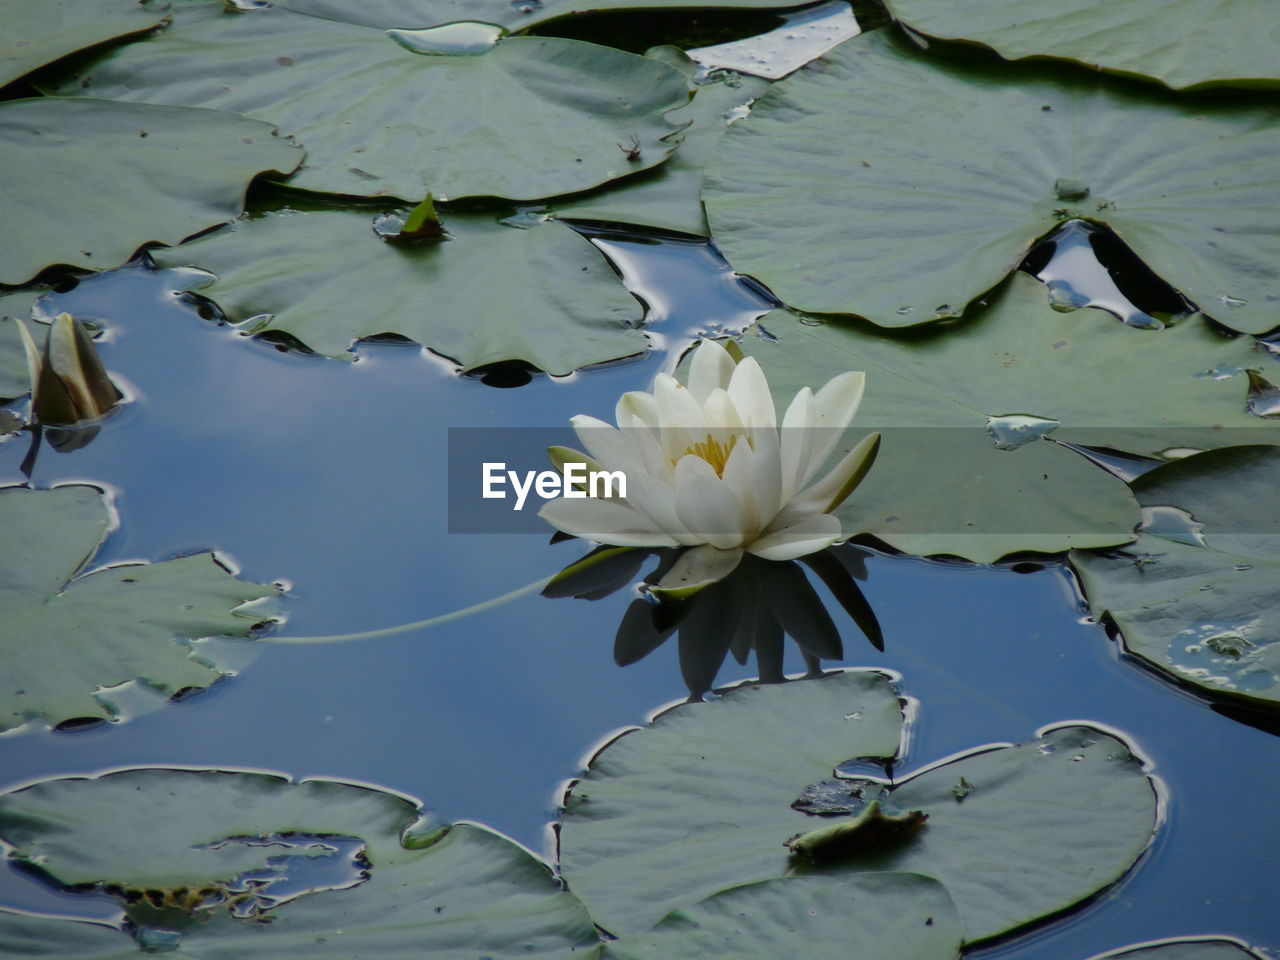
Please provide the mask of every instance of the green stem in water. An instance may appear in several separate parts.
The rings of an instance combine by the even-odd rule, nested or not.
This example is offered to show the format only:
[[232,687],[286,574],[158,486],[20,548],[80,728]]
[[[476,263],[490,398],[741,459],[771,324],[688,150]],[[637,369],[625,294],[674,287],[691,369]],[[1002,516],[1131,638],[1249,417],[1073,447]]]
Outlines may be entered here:
[[258,642],[281,644],[300,644],[331,643],[391,636],[434,627],[494,608],[523,596],[542,590],[552,578],[545,577],[507,593],[476,604],[422,620],[390,627],[344,634],[319,636],[285,636],[281,637],[269,636],[260,638]]

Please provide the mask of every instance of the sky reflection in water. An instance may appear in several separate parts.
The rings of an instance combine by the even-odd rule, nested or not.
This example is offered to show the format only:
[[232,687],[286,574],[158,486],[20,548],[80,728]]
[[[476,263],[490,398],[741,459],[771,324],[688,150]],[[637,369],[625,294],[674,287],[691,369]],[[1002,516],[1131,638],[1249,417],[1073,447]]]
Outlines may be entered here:
[[[725,271],[703,244],[654,245],[599,240],[638,289],[661,275],[662,287],[644,292],[658,349],[646,359],[502,391],[454,374],[449,364],[412,345],[365,345],[356,364],[283,353],[198,318],[159,276],[136,268],[90,280],[58,300],[57,307],[109,322],[103,358],[139,395],[86,448],[69,455],[43,449],[34,468],[37,485],[89,480],[111,489],[122,521],[95,563],[217,550],[247,578],[291,584],[284,635],[332,634],[394,625],[475,603],[551,574],[584,551],[577,542],[548,546],[546,536],[448,535],[445,512],[446,432],[449,426],[555,426],[582,412],[610,419],[621,392],[645,387],[699,333],[740,327],[769,306]],[[64,734],[24,733],[0,738],[0,788],[43,777],[138,764],[248,767],[364,781],[418,796],[442,817],[480,820],[539,850],[559,782],[573,775],[592,746],[684,693],[673,641],[623,671],[612,664],[613,633],[634,593],[626,589],[596,602],[534,596],[427,631],[365,642],[269,648],[237,678],[131,722]],[[1086,622],[1070,577],[1059,564],[1029,574],[872,555],[862,587],[884,630],[886,652],[878,654],[820,586],[842,633],[849,664],[894,668],[919,706],[902,772],[983,743],[1023,740],[1047,724],[1081,719],[1123,731],[1169,787],[1168,817],[1143,865],[1091,909],[976,957],[1048,956],[1069,960],[1146,938],[1220,931],[1280,946],[1280,920],[1262,901],[1280,880],[1275,778],[1280,740],[1230,719],[1132,664],[1121,663],[1101,627]],[[13,871],[0,872],[0,902],[34,909],[104,916],[111,905],[53,894]],[[26,436],[0,446],[0,483],[19,482]],[[721,683],[755,675],[728,659]],[[804,669],[793,643],[788,644],[787,670]]]

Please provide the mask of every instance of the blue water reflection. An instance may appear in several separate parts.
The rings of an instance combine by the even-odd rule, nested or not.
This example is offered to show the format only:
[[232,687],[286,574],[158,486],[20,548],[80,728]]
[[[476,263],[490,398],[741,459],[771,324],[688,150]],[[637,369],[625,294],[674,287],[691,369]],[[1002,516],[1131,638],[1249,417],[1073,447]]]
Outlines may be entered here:
[[[337,634],[412,621],[472,604],[549,575],[585,550],[576,542],[549,546],[545,536],[449,535],[445,513],[446,433],[449,426],[548,426],[582,412],[608,418],[621,391],[644,388],[699,331],[738,327],[766,306],[700,247],[610,243],[640,289],[648,266],[676,277],[668,289],[648,294],[657,349],[644,360],[500,391],[463,377],[415,345],[367,345],[354,364],[281,352],[197,317],[161,276],[137,268],[88,281],[57,300],[57,308],[106,319],[110,332],[102,351],[107,367],[132,383],[138,397],[88,447],[69,455],[42,450],[33,473],[38,486],[88,480],[110,488],[122,519],[96,563],[215,549],[249,579],[289,583],[287,635]],[[613,633],[635,593],[624,590],[598,601],[548,600],[536,595],[430,630],[365,642],[266,647],[257,662],[206,692],[124,724],[70,734],[22,733],[0,738],[0,789],[38,778],[137,764],[249,767],[370,782],[418,796],[441,817],[478,819],[540,850],[558,786],[605,737],[685,693],[672,643],[622,671],[612,663]],[[903,771],[978,744],[1026,739],[1050,722],[1083,721],[1111,726],[1130,737],[1168,787],[1167,821],[1141,869],[1088,910],[978,957],[1081,957],[1146,938],[1221,931],[1280,947],[1280,917],[1261,902],[1280,883],[1276,737],[1226,718],[1162,680],[1120,659],[1100,626],[1087,622],[1069,575],[1060,564],[1029,573],[872,555],[863,589],[883,628],[886,650],[877,654],[836,604],[830,604],[852,664],[896,668],[919,707]],[[34,909],[102,915],[111,908],[55,895],[15,872],[0,872],[0,902]],[[24,442],[0,444],[0,483],[19,482]],[[729,659],[721,683],[754,675]],[[805,668],[792,646],[786,669]]]

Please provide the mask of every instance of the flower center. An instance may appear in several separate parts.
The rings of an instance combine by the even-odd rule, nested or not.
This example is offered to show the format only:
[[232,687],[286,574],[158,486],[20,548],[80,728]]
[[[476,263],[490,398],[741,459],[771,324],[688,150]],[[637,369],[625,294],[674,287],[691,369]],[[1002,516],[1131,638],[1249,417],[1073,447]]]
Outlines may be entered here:
[[738,435],[731,437],[726,445],[722,443],[709,433],[704,441],[693,444],[684,451],[683,456],[692,454],[701,458],[712,466],[718,476],[723,477],[724,468],[731,453],[739,439]]

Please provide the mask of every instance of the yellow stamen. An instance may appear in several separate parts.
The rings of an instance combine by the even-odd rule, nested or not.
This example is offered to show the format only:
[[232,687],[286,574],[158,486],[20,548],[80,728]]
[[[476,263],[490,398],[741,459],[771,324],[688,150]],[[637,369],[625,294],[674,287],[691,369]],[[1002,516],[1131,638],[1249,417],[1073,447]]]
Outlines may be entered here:
[[705,441],[696,443],[686,449],[681,456],[693,455],[698,456],[712,466],[718,476],[722,477],[727,461],[739,438],[737,435],[730,438],[727,444],[723,444],[709,433]]

